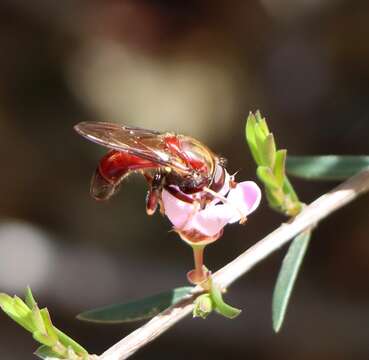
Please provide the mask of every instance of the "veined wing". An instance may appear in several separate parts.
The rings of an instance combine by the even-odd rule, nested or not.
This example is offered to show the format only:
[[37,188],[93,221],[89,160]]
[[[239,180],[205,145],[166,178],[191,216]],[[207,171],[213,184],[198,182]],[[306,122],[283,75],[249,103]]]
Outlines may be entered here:
[[130,127],[108,122],[81,122],[74,127],[79,134],[91,141],[103,146],[120,151],[129,153],[136,156],[152,161],[161,165],[171,167],[183,173],[191,174],[191,169],[182,161],[180,157],[170,153],[167,149],[164,138],[166,134],[161,132],[134,127]]

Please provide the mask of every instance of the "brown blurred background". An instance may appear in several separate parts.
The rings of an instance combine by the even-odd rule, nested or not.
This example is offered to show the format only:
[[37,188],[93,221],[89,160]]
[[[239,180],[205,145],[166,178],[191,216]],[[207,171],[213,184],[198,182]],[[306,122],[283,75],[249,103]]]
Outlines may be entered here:
[[[100,353],[140,325],[100,326],[78,322],[74,317],[83,310],[115,302],[126,301],[185,284],[185,274],[192,266],[191,250],[169,231],[169,222],[158,215],[148,218],[144,211],[145,183],[140,177],[132,177],[124,185],[119,195],[106,204],[96,203],[88,196],[89,179],[104,149],[85,141],[74,133],[72,125],[84,120],[108,120],[155,129],[176,131],[196,137],[227,158],[230,172],[240,170],[239,179],[255,179],[255,169],[244,140],[244,122],[248,111],[259,109],[266,115],[280,147],[287,147],[292,154],[360,154],[369,152],[369,2],[365,0],[263,0],[245,1],[175,0],[35,1],[1,0],[0,5],[0,143],[1,164],[0,195],[0,291],[21,295],[25,286],[30,283],[41,305],[48,305],[56,324],[95,353]],[[229,302],[244,309],[242,316],[232,322],[214,315],[206,321],[187,319],[136,355],[136,359],[201,359],[369,359],[369,278],[368,199],[367,195],[324,221],[316,231],[294,294],[283,331],[277,336],[272,331],[270,306],[273,287],[284,251],[274,255],[234,285],[228,295]],[[280,224],[284,219],[267,208],[265,202],[245,226],[229,226],[221,240],[206,250],[206,264],[213,270],[218,269]],[[36,345],[28,334],[0,312],[0,359],[31,359]],[[294,181],[301,198],[308,203],[336,184]]]

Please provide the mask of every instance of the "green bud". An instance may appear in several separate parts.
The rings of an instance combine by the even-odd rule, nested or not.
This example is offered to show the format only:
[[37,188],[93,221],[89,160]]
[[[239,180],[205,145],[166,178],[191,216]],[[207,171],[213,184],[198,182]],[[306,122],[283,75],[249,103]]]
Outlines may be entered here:
[[213,311],[213,302],[211,297],[209,293],[208,293],[198,296],[194,302],[193,317],[200,317],[204,319]]

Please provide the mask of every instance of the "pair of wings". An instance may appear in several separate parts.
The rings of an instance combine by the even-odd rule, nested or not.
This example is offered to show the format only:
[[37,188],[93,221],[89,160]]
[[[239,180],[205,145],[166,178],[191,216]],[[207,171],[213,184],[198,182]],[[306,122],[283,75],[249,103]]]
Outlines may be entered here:
[[153,162],[163,166],[172,168],[183,174],[191,174],[194,170],[189,168],[178,155],[173,154],[168,151],[165,141],[166,133],[134,127],[130,127],[108,122],[81,122],[74,127],[78,133],[87,139],[98,144],[118,151],[125,152],[130,154]]

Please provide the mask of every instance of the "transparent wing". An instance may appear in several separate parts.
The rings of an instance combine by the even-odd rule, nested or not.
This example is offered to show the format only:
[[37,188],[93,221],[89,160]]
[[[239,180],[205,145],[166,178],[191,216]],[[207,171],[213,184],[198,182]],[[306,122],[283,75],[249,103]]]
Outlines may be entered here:
[[191,174],[191,169],[182,161],[180,157],[172,154],[168,152],[165,142],[165,137],[166,133],[134,127],[130,127],[108,122],[84,122],[77,124],[74,128],[79,134],[91,141],[106,147],[131,154],[157,163],[164,166],[168,166],[184,173]]

